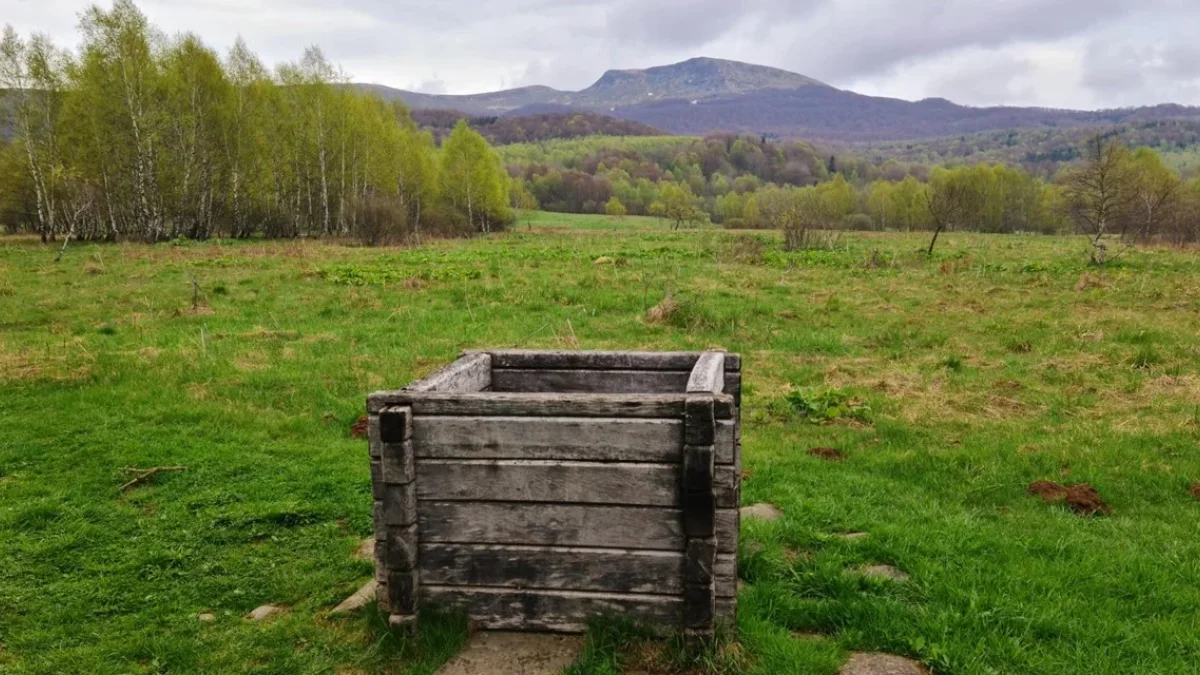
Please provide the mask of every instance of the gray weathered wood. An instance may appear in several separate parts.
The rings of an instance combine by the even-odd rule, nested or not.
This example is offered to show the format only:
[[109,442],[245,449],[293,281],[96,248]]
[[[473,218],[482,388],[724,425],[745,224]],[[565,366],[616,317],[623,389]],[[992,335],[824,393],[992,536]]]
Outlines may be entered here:
[[[620,418],[421,416],[414,419],[414,443],[417,458],[510,459],[546,459],[614,461],[679,462],[683,435],[681,419]],[[716,464],[734,464],[734,424],[731,420],[717,420]]]
[[382,518],[383,525],[409,525],[416,522],[416,514],[418,509],[416,484],[411,483],[405,484],[385,484],[382,497],[378,503],[381,510],[376,513],[377,517]]
[[381,476],[384,483],[391,484],[403,484],[411,482],[415,477],[415,458],[413,441],[409,440],[401,443],[384,443],[380,460],[381,468]]
[[[682,416],[685,394],[650,394],[518,393],[493,392],[481,393],[429,393],[396,391],[379,393],[372,401],[372,405],[411,405],[415,415],[577,417],[598,417],[677,418]],[[730,418],[733,410],[732,396],[722,395],[715,398],[725,420]]]
[[673,594],[682,593],[681,568],[683,554],[673,551],[648,551],[596,548],[496,545],[444,544],[424,543],[420,548],[421,572],[424,583],[439,585],[466,585],[565,590]]
[[492,377],[493,391],[502,392],[662,393],[684,393],[688,378],[688,371],[549,369],[496,369]]
[[697,361],[690,374],[686,384],[686,392],[691,393],[723,393],[725,385],[724,376],[725,371],[724,366],[725,354],[721,352],[705,352]]
[[703,395],[689,394],[685,402],[685,412],[684,445],[709,446],[714,445],[716,417],[715,395]]
[[[422,542],[577,546],[684,551],[685,543],[680,510],[670,508],[495,502],[430,502],[420,502],[418,520]],[[715,526],[719,553],[736,553],[736,541],[728,538],[736,529],[737,509],[717,509]]]
[[[419,557],[422,583],[440,585],[467,585],[540,589],[671,594],[682,594],[684,586],[684,554],[676,551],[651,551],[609,548],[421,543]],[[718,585],[718,596],[727,593],[731,597],[736,594],[736,554],[719,554],[712,574]]]
[[[583,369],[666,370],[691,371],[702,352],[639,352],[617,351],[553,351],[531,350],[491,350],[492,364],[495,369],[511,368],[526,369],[546,368],[551,369]],[[740,371],[740,355],[729,354],[725,362],[726,371]]]
[[[551,502],[682,507],[679,464],[562,461],[556,460],[458,460],[422,459],[416,464],[419,499],[433,501],[467,501]],[[739,477],[730,464],[716,468],[709,490],[719,507],[737,508]]]
[[421,380],[412,383],[404,388],[406,391],[419,392],[479,392],[491,386],[491,356],[486,353],[470,353],[462,356],[452,363]]
[[438,605],[464,609],[471,620],[480,628],[488,630],[526,630],[560,632],[585,632],[589,619],[600,615],[635,616],[651,625],[678,627],[682,619],[682,599],[677,596],[642,594],[604,593],[555,590],[523,590],[481,587],[423,585],[422,592],[424,600]]
[[378,418],[378,439],[383,443],[401,443],[411,438],[412,431],[411,418],[411,408],[402,406],[390,406],[380,411]]
[[[550,417],[478,417],[420,416],[414,422],[415,450],[418,458],[509,459],[541,459],[662,462],[679,462],[682,439],[682,419],[654,419]],[[732,421],[725,423],[732,434]],[[725,463],[733,463],[731,454]]]
[[715,469],[712,446],[699,446],[683,445],[684,460],[682,468],[682,480],[679,487],[680,505],[683,511],[684,530],[687,537],[713,537],[715,522],[716,498],[714,492],[714,479]]

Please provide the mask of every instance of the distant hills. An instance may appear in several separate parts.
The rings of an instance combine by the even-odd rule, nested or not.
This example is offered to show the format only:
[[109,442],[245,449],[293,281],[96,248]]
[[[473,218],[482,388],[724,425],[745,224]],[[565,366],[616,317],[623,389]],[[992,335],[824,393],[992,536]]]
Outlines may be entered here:
[[576,93],[535,86],[471,95],[429,95],[376,85],[355,85],[389,99],[401,99],[413,109],[451,109],[469,116],[511,117],[534,114],[588,111],[629,120],[674,133],[699,135],[726,132],[823,141],[863,142],[932,138],[1001,130],[1097,127],[1162,120],[1200,119],[1200,108],[1172,104],[1098,111],[1080,111],[1022,107],[969,107],[938,98],[914,101],[868,96],[838,89],[808,77],[780,69],[720,59],[696,58],[679,63],[640,70],[609,70],[591,86]]

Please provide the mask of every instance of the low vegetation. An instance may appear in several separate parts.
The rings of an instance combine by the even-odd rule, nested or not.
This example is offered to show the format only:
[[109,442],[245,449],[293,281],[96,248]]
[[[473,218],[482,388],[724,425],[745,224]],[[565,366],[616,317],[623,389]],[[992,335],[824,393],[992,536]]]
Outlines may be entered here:
[[[371,562],[352,557],[372,528],[367,448],[351,433],[367,391],[402,385],[475,346],[698,350],[720,346],[744,354],[744,503],[773,503],[783,514],[773,522],[747,519],[743,528],[738,642],[692,656],[619,626],[598,626],[574,674],[631,670],[833,675],[851,651],[881,651],[918,658],[939,675],[1184,673],[1200,659],[1200,544],[1197,540],[1200,422],[1200,262],[1192,251],[1139,246],[1097,269],[1086,237],[944,233],[931,257],[926,234],[847,233],[831,248],[786,251],[777,232],[733,233],[711,228],[674,232],[652,217],[536,214],[517,231],[465,240],[435,240],[413,248],[366,248],[312,240],[81,244],[63,255],[29,235],[0,239],[0,618],[0,671],[13,674],[165,672],[432,672],[465,639],[465,621],[428,614],[416,639],[401,639],[370,609],[342,618],[328,612],[371,576]],[[122,491],[134,468],[173,467]],[[1061,485],[1062,499],[1029,493],[1038,480]],[[267,603],[281,608],[261,622],[244,618]],[[899,581],[866,574],[884,568],[908,575]]]

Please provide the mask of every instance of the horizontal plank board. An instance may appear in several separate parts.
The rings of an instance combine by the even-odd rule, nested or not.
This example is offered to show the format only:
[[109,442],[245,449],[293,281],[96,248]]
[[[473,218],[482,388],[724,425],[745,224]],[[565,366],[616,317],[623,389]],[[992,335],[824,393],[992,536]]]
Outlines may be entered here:
[[[491,350],[493,368],[594,369],[679,370],[690,371],[703,352],[647,352],[625,351],[564,351],[542,350]],[[739,371],[741,366],[739,354],[726,354],[725,367],[727,371]]]
[[686,386],[687,393],[716,393],[725,391],[724,370],[724,354],[720,352],[706,352],[700,357],[690,373]]
[[490,630],[523,630],[579,633],[586,631],[589,618],[602,615],[630,616],[653,625],[676,627],[681,622],[682,599],[676,596],[662,595],[584,592],[553,590],[520,590],[500,588],[456,586],[422,585],[423,600],[441,607],[456,607],[462,609],[479,628]]
[[[470,585],[534,589],[679,594],[683,591],[682,554],[674,551],[644,551],[625,549],[599,548],[457,544],[423,544],[419,547],[422,583],[441,585]],[[718,579],[733,579],[736,575],[736,560],[733,554],[718,556],[716,574]]]
[[[391,391],[373,394],[368,404],[381,408],[390,405],[411,405],[414,415],[596,417],[670,418],[682,417],[685,394],[600,394],[578,393],[521,393],[499,392],[458,393]],[[719,419],[731,419],[735,410],[732,395],[714,395],[715,414]]]
[[[682,442],[682,419],[654,419],[551,417],[481,417],[423,416],[415,419],[414,428],[415,451],[418,458],[513,459],[544,459],[618,461],[679,462]],[[732,421],[726,423],[732,429]]]
[[[425,459],[417,463],[418,497],[423,500],[442,501],[465,501],[555,502],[674,507],[680,506],[681,467],[677,464],[665,464],[507,459],[455,460]],[[731,465],[723,465],[713,476],[713,492],[718,507],[733,508],[737,506],[737,482],[739,478]]]
[[[421,416],[414,418],[414,448],[417,458],[506,459],[554,459],[588,461],[613,461],[680,462],[683,436],[682,419],[625,418],[526,417]],[[716,464],[733,464],[735,460],[735,423],[731,420],[718,420],[716,430]]]
[[[418,519],[422,543],[510,544],[523,545],[575,546],[684,551],[685,543],[680,510],[671,508],[590,505],[499,502],[444,502],[428,501],[419,503]],[[737,508],[723,508],[716,511],[716,532],[719,553],[736,553]]]
[[569,392],[592,393],[682,393],[686,390],[688,371],[621,370],[545,369],[495,369],[492,374],[493,390],[500,392]]

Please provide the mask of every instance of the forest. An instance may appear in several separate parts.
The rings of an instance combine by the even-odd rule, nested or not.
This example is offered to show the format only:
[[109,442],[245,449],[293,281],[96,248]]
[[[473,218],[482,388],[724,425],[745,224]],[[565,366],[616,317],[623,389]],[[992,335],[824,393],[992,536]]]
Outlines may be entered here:
[[1088,168],[1090,154],[1113,154],[1119,166],[1112,176],[1120,192],[1103,198],[1114,203],[1104,228],[1143,238],[1160,238],[1179,243],[1196,241],[1200,206],[1200,179],[1183,180],[1151,147],[1129,148],[1117,136],[1100,134],[1080,143],[1072,164],[1062,164],[1047,180],[1014,165],[988,163],[941,165],[865,159],[854,155],[828,156],[804,142],[773,142],[763,138],[721,135],[701,139],[686,137],[592,138],[499,147],[522,202],[534,202],[547,211],[648,215],[666,218],[679,225],[707,220],[731,228],[824,229],[935,231],[949,228],[996,233],[1028,232],[1057,233],[1079,230],[1078,173]]
[[3,109],[13,140],[0,147],[0,220],[9,231],[34,230],[46,241],[62,239],[159,241],[177,238],[241,237],[355,236],[371,243],[401,237],[493,231],[509,223],[508,179],[497,155],[484,138],[463,123],[456,124],[440,146],[414,123],[405,107],[347,87],[348,77],[315,46],[306,49],[299,60],[270,69],[240,40],[223,57],[191,33],[165,37],[130,0],[117,0],[109,11],[93,5],[80,16],[81,45],[75,51],[62,49],[40,34],[24,39],[9,25],[0,40],[0,89],[4,90]]

